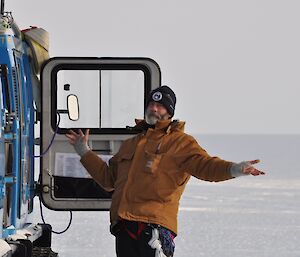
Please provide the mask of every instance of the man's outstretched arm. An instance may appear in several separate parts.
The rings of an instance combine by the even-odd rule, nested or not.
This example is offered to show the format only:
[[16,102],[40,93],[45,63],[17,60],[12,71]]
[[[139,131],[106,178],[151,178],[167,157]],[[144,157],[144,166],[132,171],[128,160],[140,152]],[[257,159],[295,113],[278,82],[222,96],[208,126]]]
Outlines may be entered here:
[[213,157],[208,154],[197,142],[193,137],[189,136],[188,140],[184,140],[182,144],[181,154],[177,155],[177,162],[182,169],[194,176],[200,179],[208,181],[215,182],[222,181],[241,176],[250,174],[255,176],[264,174],[265,173],[255,168],[253,165],[259,162],[259,160],[247,161],[239,163],[235,163],[224,160],[218,157]]
[[65,134],[68,139],[69,143],[73,145],[76,152],[81,156],[81,160],[80,160],[82,164],[96,182],[107,191],[112,191],[114,186],[113,172],[111,172],[110,167],[102,159],[98,157],[98,155],[91,151],[87,143],[89,134],[89,128],[84,135],[80,129],[78,134],[72,130],[69,131],[70,134]]

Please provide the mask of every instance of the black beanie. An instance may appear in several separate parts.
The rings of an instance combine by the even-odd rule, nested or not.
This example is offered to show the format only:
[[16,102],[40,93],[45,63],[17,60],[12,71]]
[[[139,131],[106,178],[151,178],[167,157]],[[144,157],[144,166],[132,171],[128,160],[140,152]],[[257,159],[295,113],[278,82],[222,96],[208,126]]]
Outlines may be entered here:
[[159,87],[151,91],[148,97],[147,102],[147,107],[149,103],[153,101],[161,104],[166,108],[169,114],[170,114],[172,118],[174,115],[176,100],[176,96],[172,89],[165,85],[160,87]]

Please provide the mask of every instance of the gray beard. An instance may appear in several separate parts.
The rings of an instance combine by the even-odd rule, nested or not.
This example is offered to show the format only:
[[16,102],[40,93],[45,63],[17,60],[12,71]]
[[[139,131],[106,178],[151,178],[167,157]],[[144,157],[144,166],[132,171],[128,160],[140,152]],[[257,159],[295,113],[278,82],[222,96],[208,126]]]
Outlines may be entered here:
[[161,117],[158,117],[154,115],[151,113],[146,113],[145,116],[145,120],[147,124],[151,125],[155,125],[157,122],[157,121],[161,119]]
[[151,125],[155,125],[157,122],[157,121],[161,120],[165,120],[169,118],[170,116],[166,114],[167,115],[162,116],[150,112],[146,112],[145,115],[145,120],[147,124]]
[[163,120],[165,118],[159,115],[159,114],[148,111],[146,111],[145,115],[145,119],[148,124],[151,125],[155,125],[159,120]]

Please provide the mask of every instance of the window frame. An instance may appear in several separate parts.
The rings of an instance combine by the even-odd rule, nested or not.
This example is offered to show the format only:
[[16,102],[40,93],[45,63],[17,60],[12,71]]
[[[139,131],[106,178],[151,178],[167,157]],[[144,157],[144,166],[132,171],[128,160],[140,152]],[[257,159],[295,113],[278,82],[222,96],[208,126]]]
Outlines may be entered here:
[[[53,104],[51,106],[51,127],[55,132],[58,123],[57,118],[56,112],[57,108],[57,75],[59,71],[66,70],[96,70],[100,72],[103,70],[119,71],[120,70],[136,70],[144,72],[144,112],[146,107],[146,97],[151,90],[151,76],[150,72],[144,65],[138,64],[77,64],[73,64],[65,63],[57,65],[52,71],[51,74],[51,84],[54,85],[51,89],[51,100]],[[133,134],[137,133],[131,130],[124,128],[90,128],[90,134]],[[59,128],[58,126],[57,133],[64,134],[68,133],[69,129],[67,128]],[[77,128],[83,130],[88,128]]]

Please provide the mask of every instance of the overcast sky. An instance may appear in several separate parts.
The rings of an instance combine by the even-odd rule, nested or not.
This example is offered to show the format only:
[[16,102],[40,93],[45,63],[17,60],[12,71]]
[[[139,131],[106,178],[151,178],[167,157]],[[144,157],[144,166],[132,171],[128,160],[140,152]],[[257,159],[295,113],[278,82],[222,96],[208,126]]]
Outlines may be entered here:
[[300,0],[209,0],[205,1],[143,0],[124,0],[120,1],[88,0],[83,1],[59,0],[6,0],[6,11],[12,11],[17,23],[21,29],[34,25],[45,28],[50,34],[50,56],[138,56],[149,57],[157,61],[162,70],[162,82],[173,88],[177,96],[177,103],[175,117],[187,122],[187,133],[256,134],[300,134],[300,35],[299,31],[300,17]]

